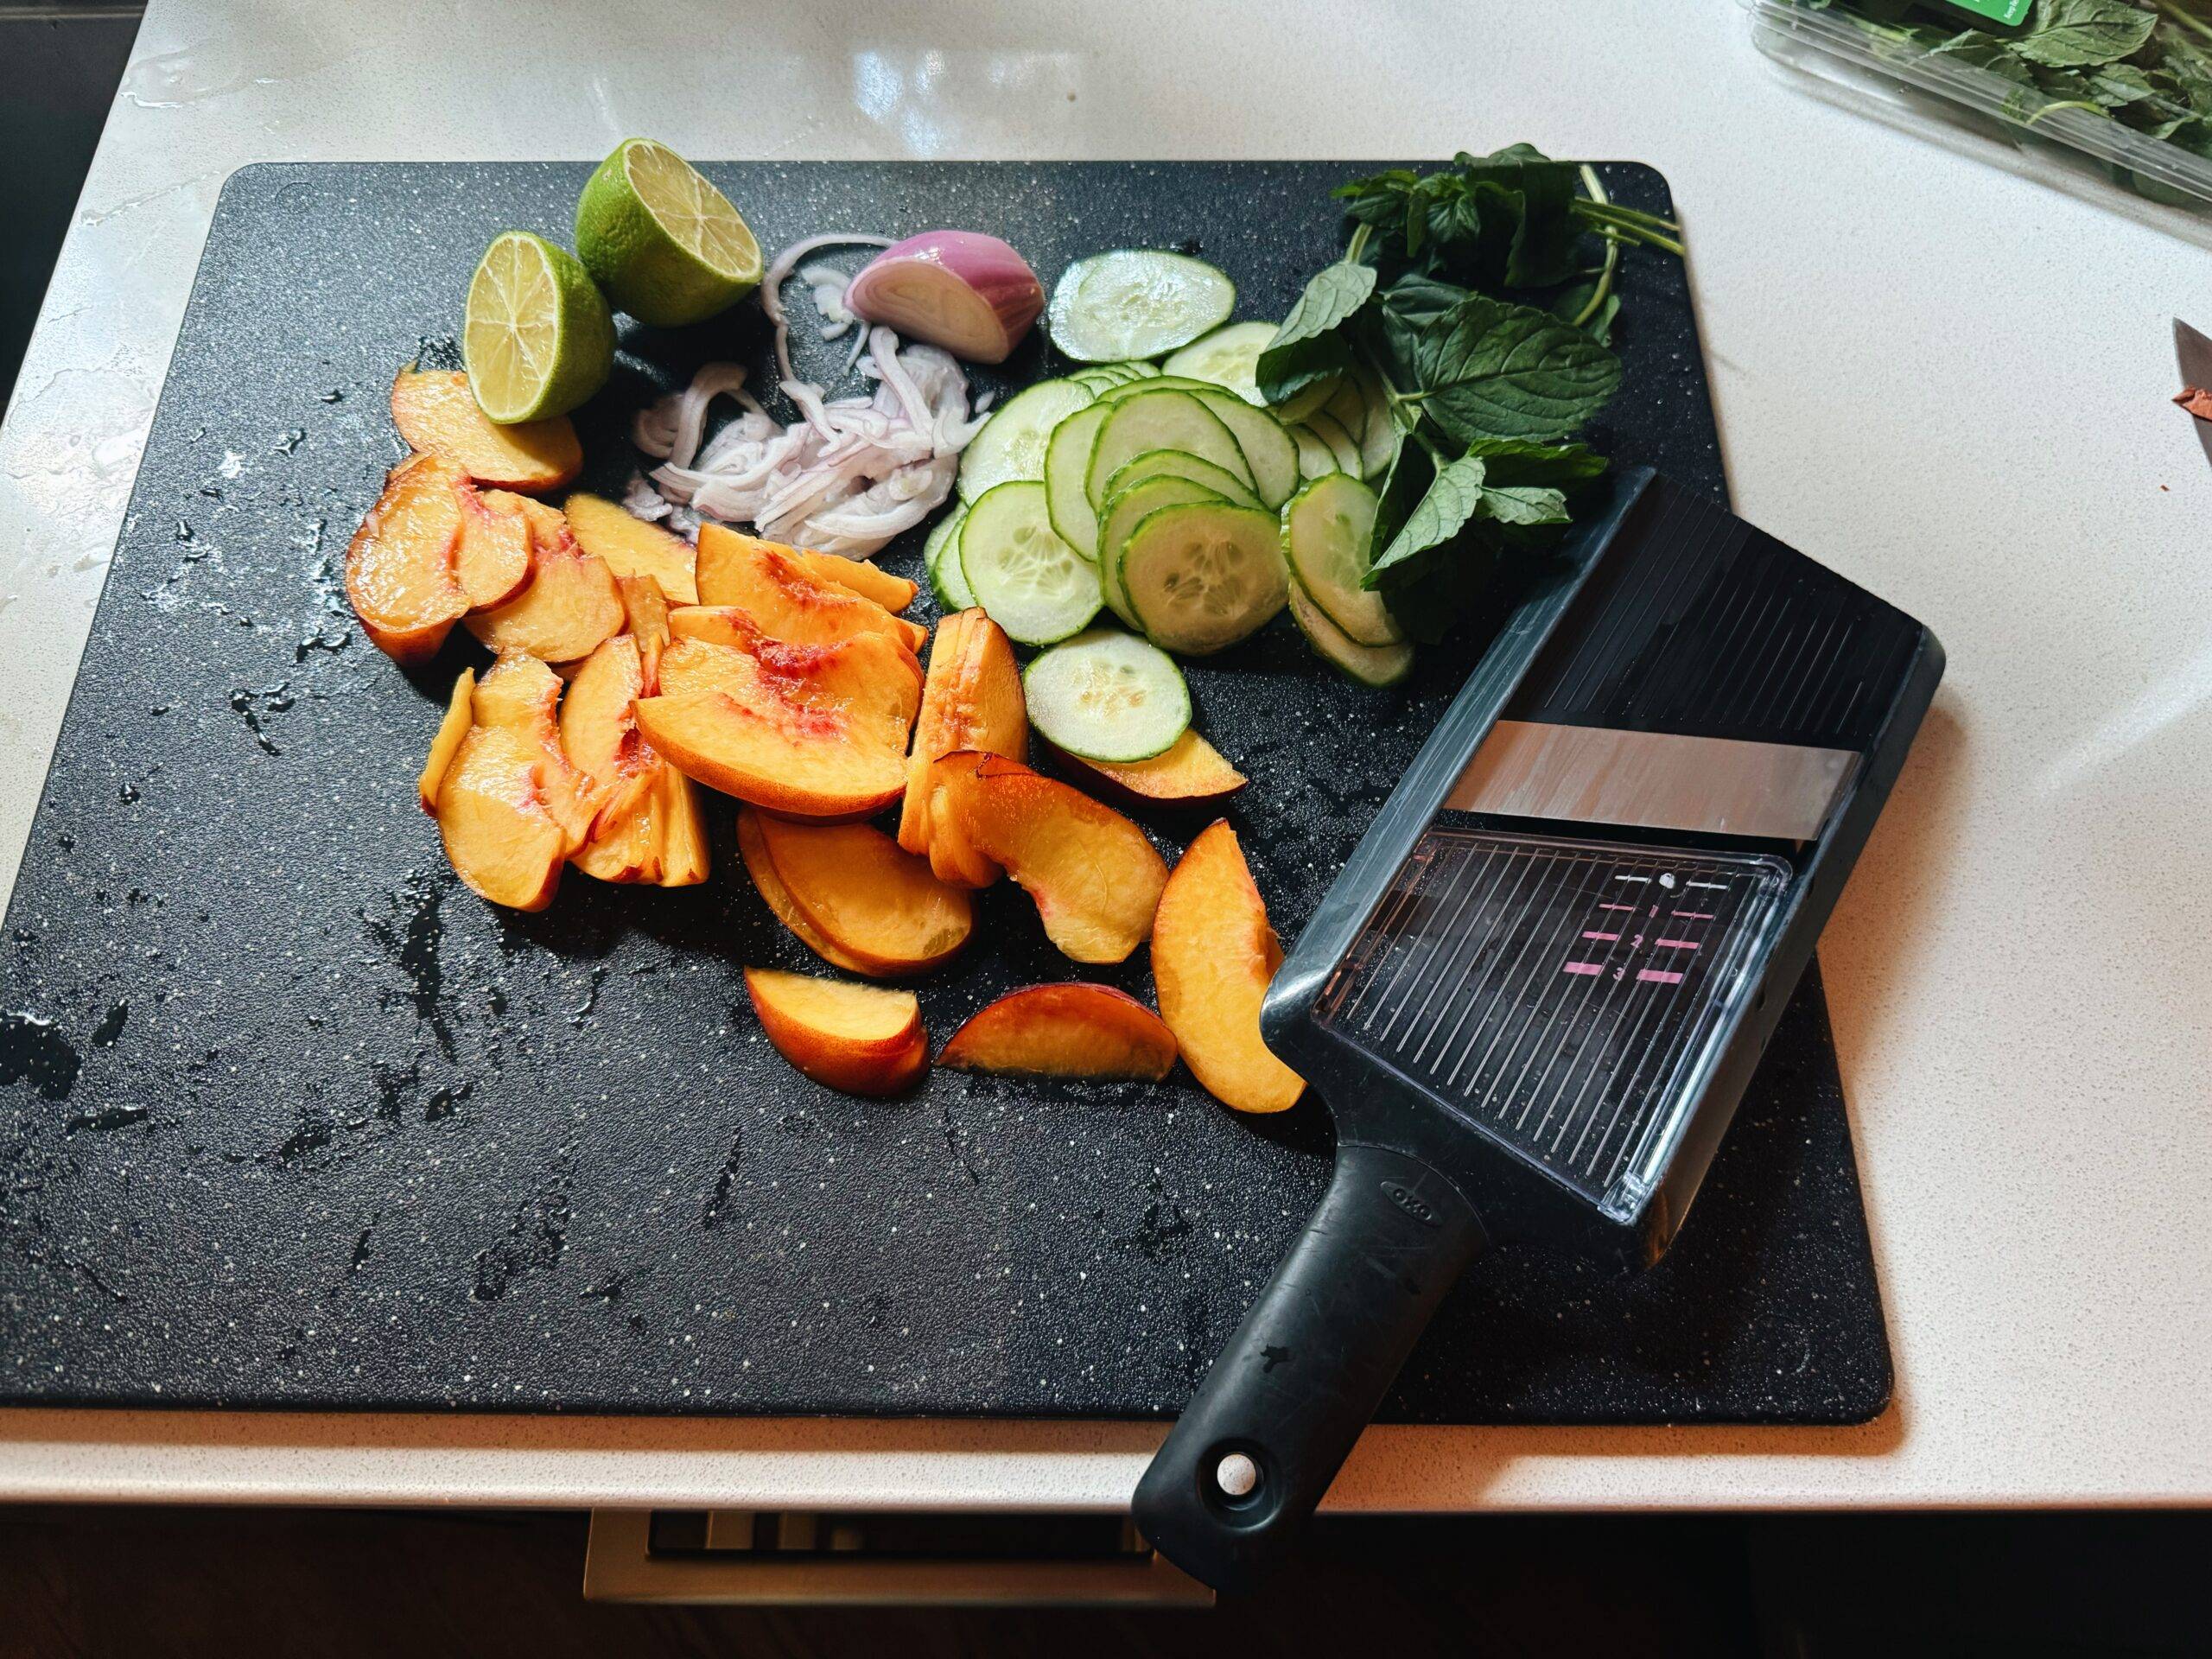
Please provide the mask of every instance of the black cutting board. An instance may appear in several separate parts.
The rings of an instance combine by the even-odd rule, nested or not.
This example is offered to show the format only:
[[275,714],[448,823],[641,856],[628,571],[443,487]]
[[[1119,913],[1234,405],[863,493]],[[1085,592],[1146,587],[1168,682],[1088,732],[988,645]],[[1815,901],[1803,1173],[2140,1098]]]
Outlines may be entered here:
[[[711,884],[673,893],[604,887],[573,873],[543,915],[499,913],[455,884],[412,783],[467,639],[412,682],[362,639],[340,588],[344,544],[399,450],[385,406],[398,365],[448,357],[468,273],[488,237],[512,226],[564,237],[583,165],[283,164],[245,169],[224,190],[8,917],[0,1037],[0,1400],[223,1405],[1135,1415],[1174,1412],[1321,1192],[1329,1159],[1324,1113],[1240,1119],[1180,1079],[1166,1087],[1053,1085],[938,1073],[912,1099],[863,1103],[799,1078],[758,1035],[737,972],[743,963],[815,966],[751,892],[719,808]],[[1825,1007],[1811,978],[1800,988],[1675,1250],[1655,1273],[1624,1282],[1521,1251],[1484,1260],[1435,1324],[1383,1414],[1427,1421],[1855,1421],[1885,1404],[1890,1364]],[[1050,279],[1073,257],[1118,244],[1192,246],[1233,275],[1244,317],[1280,315],[1339,233],[1326,193],[1349,164],[798,164],[709,167],[770,248],[828,228],[903,234],[944,223],[1003,233]],[[1294,936],[1465,672],[1472,646],[1429,652],[1408,686],[1375,692],[1325,673],[1287,620],[1192,676],[1202,728],[1254,780],[1235,817],[1280,928]],[[1625,382],[1598,443],[1720,498],[1725,486],[1683,270],[1637,253],[1624,267]],[[621,435],[632,408],[709,356],[761,357],[766,334],[753,307],[684,334],[632,338],[613,384],[582,417],[595,484],[619,489],[632,462]],[[979,949],[920,990],[938,1038],[989,996],[1021,982],[1067,976],[1020,892],[1003,883],[982,901]],[[1665,209],[1659,175],[1627,164],[1605,169],[1622,199]],[[1007,367],[1014,383],[1051,372],[1035,340]],[[1143,957],[1103,977],[1147,995]],[[914,573],[917,537],[887,562]]]

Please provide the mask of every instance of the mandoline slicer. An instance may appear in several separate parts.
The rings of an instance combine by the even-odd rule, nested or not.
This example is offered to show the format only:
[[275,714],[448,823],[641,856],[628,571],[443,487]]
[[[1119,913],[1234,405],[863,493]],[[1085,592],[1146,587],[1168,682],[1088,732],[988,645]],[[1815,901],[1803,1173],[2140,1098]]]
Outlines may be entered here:
[[1152,1542],[1179,1566],[1223,1588],[1251,1582],[1281,1554],[1317,1503],[1441,1300],[1477,1252],[1497,1241],[1532,1240],[1638,1267],[1667,1249],[1897,772],[1943,670],[1940,644],[1913,619],[1724,511],[1644,469],[1617,477],[1611,499],[1522,600],[1351,857],[1277,976],[1262,1015],[1268,1042],[1309,1079],[1336,1121],[1338,1161],[1325,1199],[1206,1377],[1137,1489],[1136,1516]]

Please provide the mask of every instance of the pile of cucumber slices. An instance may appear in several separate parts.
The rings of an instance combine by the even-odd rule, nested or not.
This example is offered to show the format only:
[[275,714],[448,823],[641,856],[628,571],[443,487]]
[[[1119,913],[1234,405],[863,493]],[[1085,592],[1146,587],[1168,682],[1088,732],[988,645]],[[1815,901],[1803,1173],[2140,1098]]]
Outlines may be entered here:
[[[1047,321],[1056,346],[1084,368],[1028,387],[999,408],[962,455],[957,508],[934,527],[925,547],[931,588],[947,612],[979,605],[1014,640],[1046,649],[1026,673],[1031,718],[1046,739],[1085,760],[1128,763],[1165,752],[1190,722],[1190,696],[1171,655],[1211,655],[1246,639],[1287,607],[1318,654],[1364,684],[1388,685],[1409,671],[1413,652],[1376,594],[1362,588],[1377,499],[1369,482],[1388,468],[1396,439],[1380,386],[1351,375],[1302,391],[1294,404],[1270,410],[1255,388],[1255,360],[1277,331],[1273,322],[1229,322],[1236,289],[1223,273],[1189,255],[1122,249],[1076,263],[1057,283]],[[1103,608],[1135,632],[1093,626]]]

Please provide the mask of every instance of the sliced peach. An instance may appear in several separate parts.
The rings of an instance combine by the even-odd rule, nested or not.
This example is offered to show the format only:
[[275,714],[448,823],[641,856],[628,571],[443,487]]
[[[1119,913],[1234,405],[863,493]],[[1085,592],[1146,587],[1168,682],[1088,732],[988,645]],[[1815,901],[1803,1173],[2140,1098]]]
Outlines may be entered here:
[[1120,990],[1092,983],[1037,985],[1001,996],[968,1019],[939,1053],[938,1064],[959,1069],[1063,1077],[1160,1080],[1173,1067],[1179,1051],[1174,1036],[1154,1013]]
[[582,448],[572,423],[565,416],[543,421],[502,426],[493,423],[481,412],[464,372],[403,370],[394,381],[391,397],[391,416],[403,439],[417,452],[438,457],[480,484],[537,493],[559,487],[574,479],[582,467]]
[[524,654],[505,652],[474,688],[471,698],[472,724],[440,779],[435,802],[442,838],[454,869],[472,889],[491,902],[524,910],[541,910],[553,900],[564,861],[583,843],[592,818],[584,780],[564,757],[555,718],[561,683],[544,664]]
[[762,631],[777,639],[808,645],[832,644],[863,632],[883,632],[918,653],[927,639],[926,629],[895,616],[877,602],[814,575],[790,550],[711,524],[702,524],[697,548],[696,577],[699,599],[708,606],[734,606],[746,611]]
[[906,718],[911,725],[913,709],[918,709],[925,677],[919,662],[902,642],[883,634],[860,634],[828,645],[798,644],[770,636],[742,607],[697,606],[674,608],[668,613],[670,632],[676,637],[746,652],[766,666],[801,677],[810,676],[822,664],[868,664],[868,671],[892,679],[893,663],[911,690],[900,695],[912,702]]
[[669,604],[658,583],[651,578],[617,577],[627,630],[639,642],[645,694],[658,690],[659,659],[671,636]]
[[526,520],[536,553],[536,575],[518,596],[503,606],[467,617],[467,626],[486,646],[497,652],[519,651],[552,664],[580,660],[621,629],[625,620],[624,606],[614,576],[602,561],[581,550],[557,510],[524,497],[498,490],[484,492],[480,499],[491,510]]
[[601,558],[619,578],[651,578],[671,604],[690,605],[698,603],[695,550],[690,543],[604,499],[580,492],[568,497],[562,506],[572,532],[583,550]]
[[785,888],[768,852],[761,825],[767,821],[760,813],[741,810],[737,824],[737,840],[741,858],[763,900],[778,918],[817,955],[836,966],[855,973],[867,973],[863,966],[820,934]]
[[1152,959],[1160,1008],[1191,1070],[1211,1094],[1236,1110],[1255,1113],[1279,1112],[1294,1104],[1305,1089],[1304,1080],[1268,1050],[1261,1036],[1260,1013],[1265,995],[1281,959],[1281,949],[1232,827],[1222,820],[1206,829],[1186,849],[1161,893],[1154,929]]
[[899,659],[902,649],[886,639],[858,639],[834,647],[763,647],[771,660],[728,646],[679,638],[662,654],[659,694],[635,704],[639,730],[658,752],[692,779],[768,810],[808,818],[866,817],[896,798],[904,785],[904,745],[917,690]]
[[473,669],[464,669],[454,683],[447,711],[435,734],[426,762],[418,779],[418,795],[424,811],[435,817],[437,795],[446,772],[473,724],[473,692],[476,677]]
[[744,972],[748,993],[769,1040],[802,1073],[830,1087],[860,1095],[887,1096],[900,1092],[919,1079],[928,1065],[927,1039],[913,994],[748,967]]
[[992,885],[1005,874],[1002,868],[976,848],[972,833],[977,791],[976,767],[965,763],[971,752],[962,751],[931,763],[926,798],[928,855],[934,874],[948,885],[979,889]]
[[1072,960],[1091,963],[1123,961],[1147,936],[1167,871],[1165,862],[1135,823],[1071,787],[1001,757],[962,753],[938,763],[941,787],[950,789],[948,808],[977,851],[999,865],[1034,899],[1048,938]]
[[1006,634],[982,610],[974,608],[941,622],[916,731],[899,828],[900,843],[912,852],[929,852],[941,878],[977,887],[990,885],[999,873],[995,865],[963,844],[956,827],[950,843],[940,852],[933,838],[947,815],[933,804],[934,762],[945,754],[963,751],[1003,754],[1018,760],[1026,753],[1028,726],[1019,667]]
[[696,884],[706,877],[705,836],[695,786],[655,753],[637,731],[632,708],[649,683],[639,637],[626,633],[601,643],[573,679],[561,709],[560,728],[563,747],[571,763],[586,775],[595,810],[586,843],[573,855],[578,868],[601,880],[673,887]]
[[519,514],[499,511],[486,502],[476,486],[464,480],[458,485],[461,531],[456,547],[455,574],[474,613],[496,608],[518,597],[533,582],[538,556],[529,521]]
[[1131,763],[1094,762],[1056,750],[1079,783],[1106,798],[1141,810],[1148,806],[1160,808],[1218,807],[1245,787],[1248,779],[1194,730],[1187,729],[1166,752],[1149,760]]
[[817,552],[746,535],[726,527],[715,526],[718,534],[751,543],[754,550],[768,550],[790,560],[815,581],[830,583],[870,601],[893,613],[904,611],[919,593],[917,583],[882,570],[868,561]]
[[433,457],[416,454],[388,473],[383,491],[351,540],[346,557],[346,582],[349,600],[369,639],[394,660],[407,664],[426,661],[441,648],[453,624],[468,609],[468,599],[456,575],[456,560],[461,530],[460,489],[466,481],[456,469]]
[[890,837],[865,824],[809,825],[765,819],[759,827],[781,884],[815,930],[873,977],[923,972],[950,959],[966,944],[973,927],[973,906],[966,892],[937,881],[926,861],[905,852]]

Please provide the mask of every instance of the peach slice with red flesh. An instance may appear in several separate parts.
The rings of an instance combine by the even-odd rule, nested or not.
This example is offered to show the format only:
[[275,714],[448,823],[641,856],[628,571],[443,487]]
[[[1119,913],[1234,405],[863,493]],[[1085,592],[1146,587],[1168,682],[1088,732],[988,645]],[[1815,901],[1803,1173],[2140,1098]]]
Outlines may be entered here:
[[470,602],[455,570],[462,528],[462,498],[466,480],[455,468],[434,457],[416,454],[391,470],[377,502],[371,508],[348,545],[345,583],[354,613],[372,642],[403,665],[425,662],[441,649],[454,623],[467,613]]
[[691,605],[698,602],[696,550],[690,543],[602,498],[579,492],[568,497],[562,506],[570,530],[583,550],[601,559],[618,578],[651,578],[671,604]]
[[813,951],[832,965],[856,974],[867,973],[861,964],[818,932],[804,912],[800,910],[785,886],[768,852],[762,830],[766,815],[741,809],[737,820],[737,841],[741,858],[759,893],[779,920]]
[[1277,1113],[1294,1105],[1305,1090],[1304,1079],[1267,1049],[1259,1026],[1262,1002],[1282,957],[1279,944],[1232,827],[1221,820],[1200,834],[1179,860],[1160,899],[1153,931],[1152,961],[1160,1013],[1179,1042],[1185,1063],[1208,1092],[1233,1109],[1252,1113]]
[[1048,939],[1074,961],[1103,963],[1123,961],[1148,936],[1168,869],[1141,830],[1128,818],[1070,786],[1004,758],[965,753],[946,757],[932,767],[938,788],[945,791],[946,812],[978,853],[1000,866],[1034,899]]
[[902,642],[883,634],[858,634],[828,645],[798,643],[778,638],[762,628],[748,611],[735,606],[694,606],[672,608],[668,613],[670,629],[674,637],[744,652],[765,664],[804,676],[810,663],[833,660],[823,653],[839,653],[842,660],[897,664],[912,683],[914,707],[918,708],[925,677],[919,662]]
[[748,967],[744,974],[749,995],[769,1041],[802,1073],[830,1087],[863,1096],[887,1096],[901,1092],[918,1080],[928,1066],[927,1039],[912,993]]
[[573,679],[561,709],[560,728],[568,759],[588,778],[595,810],[587,842],[572,857],[578,868],[603,880],[677,887],[702,882],[709,873],[705,832],[695,785],[657,753],[635,728],[634,701],[655,688],[664,632],[653,631],[658,588],[648,580],[632,579],[625,583],[626,596],[640,600],[632,617],[645,626],[601,643]]
[[390,411],[402,438],[416,452],[437,457],[481,485],[536,493],[556,488],[572,480],[582,468],[582,448],[572,423],[565,416],[512,425],[497,425],[481,412],[464,372],[402,371],[393,382]]
[[581,660],[622,629],[626,613],[615,577],[602,561],[581,550],[558,510],[505,490],[483,492],[481,504],[492,512],[521,518],[526,524],[536,554],[536,575],[518,596],[502,606],[468,616],[466,625],[486,647],[496,652],[519,651],[552,664]]
[[537,548],[529,521],[519,514],[499,511],[485,501],[474,485],[463,481],[457,486],[461,504],[461,534],[456,545],[455,574],[474,613],[497,608],[517,598],[535,579],[537,563]]
[[659,696],[639,699],[635,707],[639,730],[658,752],[690,778],[762,808],[802,818],[866,817],[897,798],[905,784],[905,738],[920,690],[895,642],[876,636],[832,646],[798,647],[765,641],[755,653],[687,637],[676,639],[661,656]]
[[1194,730],[1186,729],[1166,751],[1147,760],[1129,763],[1092,762],[1056,749],[1052,752],[1065,764],[1074,781],[1107,799],[1137,809],[1219,807],[1246,786],[1248,779]]
[[989,1072],[1078,1078],[1159,1081],[1173,1069],[1178,1055],[1176,1039],[1157,1014],[1120,990],[1090,982],[1033,986],[1001,997],[968,1019],[938,1055],[938,1065]]
[[561,691],[560,681],[543,663],[521,653],[505,653],[488,671],[469,696],[471,724],[435,783],[435,813],[448,857],[464,882],[488,901],[522,910],[540,910],[553,901],[564,861],[583,843],[593,817],[583,777],[570,766],[562,747],[555,712]]
[[973,906],[967,893],[937,881],[926,861],[902,851],[890,837],[865,824],[804,825],[764,817],[757,827],[782,887],[817,934],[836,946],[841,957],[873,977],[924,972],[947,961],[966,944],[973,927]]
[[717,534],[749,544],[752,550],[770,550],[789,560],[814,580],[840,587],[893,613],[903,612],[918,594],[918,583],[880,569],[869,562],[802,549],[716,526]]
[[875,601],[814,575],[792,551],[711,523],[701,525],[696,559],[697,592],[703,605],[740,607],[769,636],[798,644],[827,645],[868,632],[883,633],[905,645],[909,652],[918,652],[928,637],[926,629],[896,616]]

